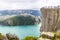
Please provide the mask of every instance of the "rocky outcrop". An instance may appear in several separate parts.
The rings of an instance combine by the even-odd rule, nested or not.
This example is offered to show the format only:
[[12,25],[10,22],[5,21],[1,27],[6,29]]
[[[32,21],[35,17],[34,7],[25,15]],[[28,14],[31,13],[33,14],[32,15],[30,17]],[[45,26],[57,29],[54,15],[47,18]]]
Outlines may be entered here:
[[[42,25],[40,31],[43,32],[43,31],[46,32],[56,32],[59,28],[60,30],[60,21],[59,23],[60,19],[60,7],[56,6],[58,7],[53,7],[55,6],[51,7],[43,7],[41,8],[42,16]],[[59,27],[58,28],[58,26],[59,26]]]
[[6,35],[2,35],[2,33],[0,33],[0,40],[19,40],[19,38],[15,35],[11,35],[13,34],[7,33]]
[[6,35],[9,40],[19,40],[19,38],[15,35],[13,35],[9,33],[6,34]]
[[41,37],[37,40],[50,40],[52,39],[43,38]]
[[41,32],[41,34],[39,38],[37,39],[40,40],[60,40],[60,33],[52,32]]
[[8,38],[0,33],[0,40],[8,40]]
[[13,17],[11,17],[3,21],[3,24],[7,26],[13,26],[26,25],[30,25],[39,24],[40,22],[40,17],[39,16],[35,16],[30,14],[19,14],[21,15],[17,15]]

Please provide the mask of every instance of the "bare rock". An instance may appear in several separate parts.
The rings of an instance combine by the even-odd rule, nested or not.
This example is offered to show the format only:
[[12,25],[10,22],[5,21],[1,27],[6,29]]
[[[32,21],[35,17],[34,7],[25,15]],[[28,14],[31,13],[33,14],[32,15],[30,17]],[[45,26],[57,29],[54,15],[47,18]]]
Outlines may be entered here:
[[19,38],[15,35],[13,35],[9,33],[6,34],[6,35],[9,40],[19,40]]

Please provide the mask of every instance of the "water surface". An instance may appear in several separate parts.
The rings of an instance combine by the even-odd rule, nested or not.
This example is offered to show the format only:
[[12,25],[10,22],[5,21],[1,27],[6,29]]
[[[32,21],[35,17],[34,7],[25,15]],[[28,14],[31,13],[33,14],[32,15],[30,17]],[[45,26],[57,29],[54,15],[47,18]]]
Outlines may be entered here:
[[39,37],[40,33],[39,29],[40,31],[40,25],[29,25],[27,26],[0,26],[0,33],[6,34],[7,33],[15,34],[21,39],[22,39],[27,36],[34,36]]

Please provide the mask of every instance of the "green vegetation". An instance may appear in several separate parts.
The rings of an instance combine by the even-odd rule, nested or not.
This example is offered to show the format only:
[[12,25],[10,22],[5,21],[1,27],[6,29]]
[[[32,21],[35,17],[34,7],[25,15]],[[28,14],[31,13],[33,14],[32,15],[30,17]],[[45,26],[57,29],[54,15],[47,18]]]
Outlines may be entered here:
[[4,35],[1,33],[0,34],[0,40],[38,40],[38,37],[32,36],[26,36],[26,37],[22,39],[18,38],[15,34],[6,33],[8,34]]
[[25,15],[27,16],[22,15],[18,15],[13,17],[12,17],[5,20],[4,20],[2,24],[6,25],[7,26],[13,26],[26,25],[30,25],[39,24],[40,22],[40,18],[30,15]]
[[38,40],[38,37],[30,36],[28,36],[23,39],[24,40]]

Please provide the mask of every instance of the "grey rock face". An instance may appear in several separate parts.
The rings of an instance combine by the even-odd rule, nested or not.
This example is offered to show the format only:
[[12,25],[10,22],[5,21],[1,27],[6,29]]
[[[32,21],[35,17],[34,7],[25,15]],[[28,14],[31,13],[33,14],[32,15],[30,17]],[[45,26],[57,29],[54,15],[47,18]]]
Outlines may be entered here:
[[48,32],[56,32],[59,28],[60,30],[60,22],[59,24],[60,18],[60,8],[59,7],[53,8],[55,7],[49,7],[51,8],[47,7],[49,8],[42,7],[44,8],[41,8],[42,16],[42,25],[40,31],[43,32],[41,31]]

